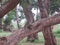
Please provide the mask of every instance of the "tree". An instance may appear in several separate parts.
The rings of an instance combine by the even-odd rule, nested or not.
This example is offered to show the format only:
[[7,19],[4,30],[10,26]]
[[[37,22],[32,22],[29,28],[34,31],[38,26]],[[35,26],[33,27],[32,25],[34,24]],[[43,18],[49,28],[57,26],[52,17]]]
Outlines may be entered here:
[[59,3],[60,5],[60,0],[51,0],[50,8],[50,12],[51,14],[55,12],[55,11],[59,11],[60,6]]
[[[25,26],[26,27],[30,24],[34,22],[33,13],[31,12],[32,6],[30,3],[30,1],[26,0],[23,1],[21,0],[22,2],[21,3],[23,4],[21,4],[23,8],[24,13],[27,20],[27,22]],[[30,34],[27,38],[27,41],[29,41],[33,42],[34,40],[38,39],[38,34],[36,33],[31,35]],[[27,14],[27,12],[28,12],[28,13]]]
[[[31,7],[24,7],[24,12],[27,20],[27,24],[25,25],[26,27],[30,24],[34,22],[34,20],[33,15],[31,11]],[[27,41],[32,41],[32,42],[36,39],[38,39],[38,34],[36,33],[37,34],[33,34],[29,36],[28,35]],[[27,14],[27,12],[28,12],[28,13]],[[29,28],[29,27],[28,26],[28,28]]]
[[6,19],[3,18],[3,24],[4,22],[3,27],[3,31],[12,31],[11,28],[11,19],[12,21],[15,17],[15,9],[11,11],[5,16],[8,16],[4,18]]
[[[43,33],[45,41],[45,45],[56,45],[56,39],[54,38],[54,34],[53,36],[51,25],[50,27],[47,27],[43,29]],[[43,4],[43,1],[42,0],[38,0],[39,4],[39,6],[41,14],[41,18],[47,18],[49,16],[50,6],[50,0],[45,0]],[[50,42],[48,44],[47,42],[50,40]],[[53,43],[52,44],[52,42],[53,42]]]
[[[17,4],[18,4],[20,0],[13,1],[11,0],[9,1],[4,5],[0,8],[0,13],[1,11],[0,15],[0,19],[1,18],[8,12],[13,9],[14,9],[14,6],[15,8]],[[5,11],[3,11],[3,10],[4,10]],[[4,15],[3,13],[4,12]]]
[[[37,33],[43,30],[44,28],[51,26],[51,25],[59,24],[60,23],[60,13],[56,14],[55,16],[51,16],[52,17],[44,18],[44,19],[39,20],[38,21],[28,25],[28,27],[26,29],[25,28],[22,28],[23,29],[17,30],[17,31],[13,32],[13,34],[5,38],[7,38],[7,42],[4,45],[17,45],[18,42],[22,40],[25,37],[30,35],[34,33]],[[4,10],[2,10],[3,14],[1,13],[2,14],[0,17],[4,16],[5,13],[8,12],[9,10],[13,9],[14,6],[13,7],[11,7],[11,9],[8,10],[8,11],[6,11],[6,6]],[[17,1],[17,0],[10,0],[12,2],[12,6],[14,1],[15,6],[16,6],[15,1]],[[5,10],[6,12],[4,13],[4,10]],[[30,28],[30,31],[28,31],[29,29]],[[19,3],[18,1],[17,3]],[[10,5],[7,8],[9,7]],[[30,27],[28,28],[28,27]],[[41,0],[40,0],[41,1]],[[12,1],[13,1],[13,2]],[[9,3],[10,4],[10,3]],[[0,11],[1,11],[1,10]],[[21,32],[21,33],[20,33]],[[1,44],[0,44],[1,45]]]
[[[6,45],[9,45],[7,44],[12,45],[17,45],[19,41],[20,41],[25,37],[34,33],[36,33],[40,31],[44,28],[48,26],[54,25],[60,23],[60,14],[56,14],[56,16],[53,16],[49,18],[42,19],[32,24],[32,28],[37,30],[34,30],[28,31],[28,27],[26,30],[22,29],[16,31],[11,35],[7,37],[5,38],[7,38],[7,42]],[[57,17],[57,15],[58,15],[58,16]],[[54,20],[54,21],[53,22],[53,20]],[[52,22],[51,23],[51,21],[52,21]],[[35,24],[35,25],[34,26],[34,24]],[[20,32],[21,32],[21,33],[20,34]]]
[[18,15],[19,11],[19,6],[20,8],[19,3],[16,7],[16,18],[18,29],[20,28],[19,23],[19,13]]

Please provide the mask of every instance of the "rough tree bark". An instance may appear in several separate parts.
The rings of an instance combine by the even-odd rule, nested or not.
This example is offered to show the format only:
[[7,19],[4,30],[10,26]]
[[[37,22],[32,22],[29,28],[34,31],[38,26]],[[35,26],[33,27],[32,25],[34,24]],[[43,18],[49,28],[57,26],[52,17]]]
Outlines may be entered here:
[[4,5],[1,7],[0,8],[0,18],[2,18],[5,14],[13,9],[15,8],[13,7],[17,7],[16,6],[19,2],[21,0],[9,0],[9,2],[8,2]]
[[[28,7],[24,7],[23,9],[27,20],[27,24],[25,25],[26,27],[30,24],[34,22],[34,21],[33,15],[31,11],[32,8],[30,4]],[[27,41],[33,42],[34,40],[38,39],[38,34],[36,33],[31,35],[30,34],[27,38]]]
[[[44,37],[45,41],[45,45],[56,45],[56,40],[53,34],[51,26],[50,27],[46,27],[42,30]],[[44,3],[42,0],[38,0],[39,4],[39,6],[41,14],[41,18],[47,18],[49,14],[50,8],[50,0],[44,0]]]

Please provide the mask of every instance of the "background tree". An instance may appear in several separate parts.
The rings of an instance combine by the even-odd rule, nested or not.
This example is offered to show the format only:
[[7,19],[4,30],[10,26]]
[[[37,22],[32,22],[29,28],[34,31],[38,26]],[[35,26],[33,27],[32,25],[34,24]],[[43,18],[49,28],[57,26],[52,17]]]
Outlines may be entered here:
[[[53,35],[51,26],[49,27],[44,28],[42,32],[43,32],[44,37],[45,41],[45,45],[56,45],[56,39],[54,37],[54,35]],[[38,0],[39,4],[39,6],[41,14],[41,18],[47,18],[49,16],[50,6],[50,0],[46,0],[43,2],[42,0]],[[48,44],[47,42],[50,40],[50,42]],[[53,43],[52,44],[52,42],[53,42]]]
[[59,10],[60,6],[60,0],[51,0],[50,11],[51,14],[56,11],[58,11],[59,13],[60,8]]
[[[32,10],[32,5],[34,3],[34,0],[31,0],[31,1],[30,0],[25,0],[23,1],[21,0],[21,4],[23,8],[24,13],[27,20],[27,23],[26,23],[25,27],[34,22],[34,18],[33,18],[33,15],[31,11]],[[32,34],[32,35],[28,36],[28,38],[27,39],[28,41],[34,41],[35,39],[38,39],[38,34]],[[33,2],[32,2],[33,1]],[[31,3],[32,3],[32,4]],[[28,13],[27,13],[28,12]]]

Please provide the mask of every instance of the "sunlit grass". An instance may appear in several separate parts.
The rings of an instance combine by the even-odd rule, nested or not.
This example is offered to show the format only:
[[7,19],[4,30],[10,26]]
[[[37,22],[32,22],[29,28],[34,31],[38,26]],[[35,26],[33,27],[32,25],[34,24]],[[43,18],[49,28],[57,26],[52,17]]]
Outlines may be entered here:
[[8,36],[11,35],[11,32],[0,32],[0,37]]

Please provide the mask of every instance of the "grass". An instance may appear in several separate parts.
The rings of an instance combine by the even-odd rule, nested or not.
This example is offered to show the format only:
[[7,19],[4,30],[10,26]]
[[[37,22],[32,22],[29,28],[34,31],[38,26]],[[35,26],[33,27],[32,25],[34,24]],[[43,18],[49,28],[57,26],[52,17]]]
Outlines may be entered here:
[[[44,42],[44,38],[42,32],[38,33],[38,36],[39,40],[36,40],[32,43],[43,43]],[[27,37],[25,38],[20,42],[25,43],[26,43],[27,39]]]
[[0,37],[8,36],[12,33],[9,32],[0,32]]

